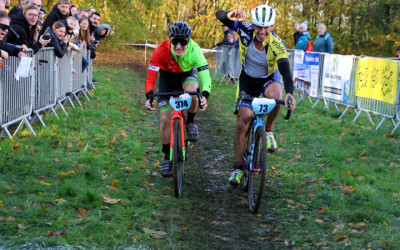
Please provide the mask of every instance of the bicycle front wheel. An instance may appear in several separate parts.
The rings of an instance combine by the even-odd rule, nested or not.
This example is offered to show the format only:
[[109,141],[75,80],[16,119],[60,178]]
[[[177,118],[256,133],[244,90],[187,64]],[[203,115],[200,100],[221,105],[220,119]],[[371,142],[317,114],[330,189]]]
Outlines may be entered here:
[[174,120],[173,131],[173,148],[172,167],[174,183],[174,193],[176,198],[180,198],[182,191],[182,185],[184,172],[183,159],[183,152],[182,148],[183,146],[181,140],[181,128],[180,119],[176,119]]
[[252,169],[249,173],[248,186],[248,195],[249,207],[252,213],[257,213],[260,206],[265,186],[266,171],[267,157],[267,142],[265,129],[262,127],[258,127],[255,134],[254,139],[254,151],[252,163]]

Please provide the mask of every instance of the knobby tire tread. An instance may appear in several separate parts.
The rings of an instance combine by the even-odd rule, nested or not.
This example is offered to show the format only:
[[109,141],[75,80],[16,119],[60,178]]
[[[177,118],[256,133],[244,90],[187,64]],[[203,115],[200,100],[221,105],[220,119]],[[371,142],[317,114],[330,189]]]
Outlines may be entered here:
[[[263,194],[265,187],[266,174],[267,156],[267,142],[265,129],[262,127],[258,127],[256,131],[254,140],[255,142],[254,152],[253,159],[253,168],[260,169],[262,170],[259,172],[250,172],[249,181],[249,187],[248,192],[249,204],[250,212],[257,213],[261,203]],[[259,182],[255,183],[256,177]],[[256,188],[258,188],[258,192],[256,194]]]
[[174,120],[173,135],[174,135],[173,142],[173,152],[172,167],[174,183],[174,193],[176,198],[180,197],[182,192],[183,172],[183,161],[182,150],[181,139],[180,122],[179,118]]

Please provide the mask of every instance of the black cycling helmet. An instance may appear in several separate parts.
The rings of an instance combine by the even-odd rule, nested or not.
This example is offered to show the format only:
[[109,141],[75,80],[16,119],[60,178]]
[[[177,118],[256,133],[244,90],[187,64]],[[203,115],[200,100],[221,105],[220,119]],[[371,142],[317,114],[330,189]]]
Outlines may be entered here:
[[168,30],[168,36],[174,38],[184,39],[188,39],[190,38],[192,33],[191,29],[188,24],[184,23],[186,22],[182,22],[178,21],[180,22],[175,22],[171,25],[170,26]]

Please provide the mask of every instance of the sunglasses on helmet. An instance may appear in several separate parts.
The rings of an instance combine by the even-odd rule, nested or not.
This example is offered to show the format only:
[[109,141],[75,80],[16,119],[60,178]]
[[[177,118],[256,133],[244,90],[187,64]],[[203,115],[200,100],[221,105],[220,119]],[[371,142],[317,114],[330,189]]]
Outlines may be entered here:
[[179,44],[183,47],[188,45],[189,41],[188,39],[173,39],[175,38],[171,39],[171,44],[175,45],[176,47]]
[[0,23],[0,29],[4,31],[10,30],[8,29],[11,27],[5,24]]

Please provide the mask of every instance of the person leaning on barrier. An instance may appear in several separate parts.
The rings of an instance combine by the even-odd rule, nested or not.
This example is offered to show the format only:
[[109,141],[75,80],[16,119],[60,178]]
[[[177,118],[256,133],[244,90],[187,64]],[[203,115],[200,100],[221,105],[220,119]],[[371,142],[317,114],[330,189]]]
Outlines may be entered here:
[[91,52],[91,59],[94,59],[96,56],[96,51],[95,49],[98,45],[99,47],[99,41],[94,38],[94,33],[97,28],[100,24],[101,19],[101,15],[97,12],[92,12],[89,17],[89,29],[91,36],[91,43],[89,46],[89,48]]
[[223,40],[217,43],[216,46],[220,46],[225,45],[233,45],[233,41],[231,44],[229,44],[228,38],[228,36],[230,33],[233,37],[234,39],[234,32],[230,29],[224,24],[221,25],[221,26],[224,33],[224,37]]
[[53,25],[51,31],[50,29],[51,36],[51,40],[49,44],[45,47],[52,47],[54,48],[54,52],[57,57],[62,58],[65,54],[67,51],[69,43],[70,37],[70,35],[66,35],[66,28],[65,24],[61,21],[56,21]]
[[318,35],[315,40],[313,48],[313,52],[332,53],[333,51],[333,42],[332,38],[328,32],[326,31],[326,27],[324,24],[320,24],[316,27],[318,27]]
[[[77,20],[72,16],[70,16],[66,18],[68,19],[62,20],[61,19],[66,26],[66,35],[70,35],[70,40],[74,38],[75,37],[75,33],[74,33],[76,25],[77,25]],[[75,51],[81,52],[81,48],[80,47],[75,44],[77,43],[70,42],[68,47],[67,51],[71,50],[71,49]]]
[[399,60],[400,58],[400,47],[397,47],[396,51],[396,55]]
[[[240,58],[242,66],[242,70],[239,77],[239,86],[240,92],[244,91],[248,95],[252,97],[258,97],[262,95],[268,98],[282,99],[283,91],[283,85],[279,82],[278,69],[283,78],[286,93],[285,102],[287,109],[290,107],[288,101],[290,97],[293,102],[293,110],[297,104],[293,96],[293,81],[286,49],[283,42],[276,34],[272,32],[276,19],[276,14],[274,9],[267,5],[260,5],[251,11],[251,25],[243,20],[244,14],[243,10],[234,10],[229,12],[225,10],[218,10],[216,13],[216,18],[238,33],[240,40]],[[237,117],[236,129],[234,136],[234,143],[235,155],[234,170],[229,179],[229,183],[233,185],[239,185],[243,170],[243,154],[245,143],[246,132],[248,128],[252,111],[251,103],[247,101],[242,101]],[[268,151],[273,153],[277,148],[277,146],[272,129],[280,111],[280,105],[277,105],[272,112],[268,114],[266,124]]]
[[5,15],[7,14],[3,13],[0,13],[0,61],[2,61],[8,59],[8,56],[14,56],[22,58],[20,57],[26,56],[24,52],[23,54],[22,48],[19,48],[11,44],[7,43],[6,38],[6,36],[9,31],[10,25],[9,27],[10,22],[10,18]]
[[39,36],[39,41],[35,42],[35,32],[37,28],[38,15],[38,11],[35,5],[29,5],[24,8],[23,12],[18,14],[12,19],[11,26],[15,31],[17,33],[18,37],[12,32],[8,32],[7,41],[10,43],[17,45],[24,45],[32,49],[36,53],[43,47],[45,47],[50,41],[50,39],[44,39],[43,36]]
[[[202,98],[201,100],[202,112],[207,108],[207,100],[210,94],[211,88],[211,80],[208,63],[203,54],[199,45],[191,39],[192,31],[188,24],[181,22],[175,22],[168,27],[168,34],[169,38],[161,43],[155,50],[151,58],[145,83],[145,92],[146,96],[145,109],[155,111],[156,109],[152,107],[157,102],[150,103],[150,91],[154,90],[154,86],[158,73],[160,72],[158,87],[158,92],[162,93],[167,92],[179,91],[196,92],[199,83],[196,73],[196,69],[199,74],[202,84]],[[162,152],[165,154],[164,161],[161,166],[161,173],[163,177],[172,177],[170,155],[171,119],[173,115],[172,107],[168,105],[169,97],[159,97],[160,117],[160,131],[162,142]],[[192,96],[193,100],[187,114],[186,126],[188,133],[189,140],[194,141],[199,138],[198,128],[194,121],[195,116],[198,104],[198,96]]]
[[52,27],[53,23],[59,20],[65,19],[69,16],[69,12],[70,0],[58,0],[58,3],[54,6],[52,10],[47,17],[44,23],[40,32],[40,35],[42,35],[45,31],[47,27]]
[[110,35],[112,35],[114,34],[114,30],[112,28],[109,24],[100,24],[94,32],[93,34],[95,39],[99,41],[99,42],[105,39]]
[[[80,48],[84,46],[88,46],[90,43],[90,41],[89,22],[87,18],[80,18],[78,24],[79,22],[80,29],[78,30],[73,30],[74,36],[71,38],[70,43],[75,44]],[[89,63],[85,55],[82,54],[82,72],[86,69]]]

